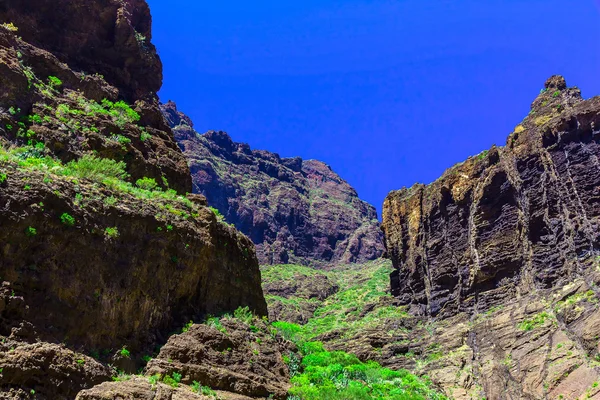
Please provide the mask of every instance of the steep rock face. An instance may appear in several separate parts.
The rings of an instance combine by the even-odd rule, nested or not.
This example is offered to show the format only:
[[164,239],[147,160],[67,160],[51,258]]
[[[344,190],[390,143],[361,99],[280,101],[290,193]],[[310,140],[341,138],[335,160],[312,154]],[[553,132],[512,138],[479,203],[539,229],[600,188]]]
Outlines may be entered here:
[[553,77],[546,84],[546,88],[532,105],[532,112],[514,131],[503,148],[495,147],[447,171],[440,179],[428,186],[419,185],[391,193],[384,203],[383,225],[389,254],[398,272],[392,276],[392,289],[398,297],[431,315],[450,315],[462,310],[485,307],[503,296],[515,296],[508,288],[515,286],[519,293],[526,293],[537,288],[546,288],[586,272],[588,259],[598,252],[598,231],[600,171],[597,161],[599,155],[600,97],[583,101],[577,88],[568,89],[562,77]]
[[[600,151],[600,97],[583,101],[577,88],[568,88],[562,77],[554,76],[547,81],[544,89],[532,105],[531,112],[509,137],[505,147],[495,147],[450,169],[439,179],[428,186],[420,185],[390,193],[384,202],[383,225],[386,247],[396,270],[391,276],[392,294],[415,315],[422,315],[427,323],[445,327],[430,333],[431,339],[420,344],[414,341],[422,336],[416,332],[404,338],[410,345],[400,352],[425,352],[433,346],[444,357],[429,365],[426,372],[456,398],[484,395],[489,399],[526,399],[598,397],[597,384],[600,374],[596,360],[600,359],[598,344],[598,257],[600,244],[598,240],[600,169],[597,162]],[[404,358],[387,353],[387,361],[398,360],[397,366],[410,367]]]
[[[125,161],[133,181],[145,177],[155,178],[162,187],[168,187],[182,193],[191,192],[191,181],[185,159],[176,145],[171,131],[162,118],[155,93],[161,86],[161,64],[153,46],[149,43],[150,33],[150,18],[147,5],[142,1],[100,0],[82,3],[70,0],[49,1],[43,0],[25,2],[5,0],[0,3],[0,86],[4,88],[0,94],[0,135],[16,143],[43,142],[48,151],[65,162],[81,157],[86,152],[94,151],[103,157]],[[131,104],[132,109],[126,108],[126,103]]]
[[[165,334],[193,318],[235,309],[240,306],[248,305],[259,314],[266,315],[266,305],[260,289],[260,275],[251,242],[232,228],[219,222],[201,199],[194,202],[180,198],[146,201],[129,194],[96,188],[93,184],[82,181],[75,185],[70,179],[51,175],[52,183],[43,182],[48,175],[34,171],[24,172],[8,167],[7,179],[0,188],[0,221],[4,228],[0,234],[2,279],[10,283],[14,296],[22,296],[27,308],[22,316],[11,312],[11,321],[0,311],[1,324],[0,335],[11,335],[15,326],[25,320],[35,324],[33,336],[46,340],[82,345],[89,349],[119,348],[126,344],[133,351],[164,338],[155,335]],[[65,212],[74,219],[73,224],[67,223],[61,217]],[[27,181],[28,189],[23,189],[22,181]]]
[[177,141],[189,160],[193,178],[194,192],[204,194],[208,199],[209,204],[222,212],[226,220],[248,235],[256,245],[259,261],[264,264],[273,264],[293,262],[307,264],[362,262],[380,257],[383,252],[382,238],[375,209],[359,199],[356,191],[322,162],[297,158],[281,158],[276,154],[259,150],[251,150],[248,145],[233,142],[226,133],[213,131],[200,135],[194,131],[191,119],[177,111],[174,103],[170,102],[162,106],[163,113],[173,130]]
[[[0,207],[0,343],[0,399],[73,399],[79,391],[109,379],[114,372],[108,365],[130,372],[142,366],[141,357],[190,320],[231,311],[245,305],[259,315],[268,314],[260,285],[260,273],[253,243],[233,228],[218,220],[201,195],[191,195],[191,171],[160,111],[155,91],[161,86],[161,64],[150,41],[150,17],[147,4],[141,0],[48,1],[44,0],[23,1],[1,0],[0,5]],[[93,355],[100,362],[84,357],[82,353]]]

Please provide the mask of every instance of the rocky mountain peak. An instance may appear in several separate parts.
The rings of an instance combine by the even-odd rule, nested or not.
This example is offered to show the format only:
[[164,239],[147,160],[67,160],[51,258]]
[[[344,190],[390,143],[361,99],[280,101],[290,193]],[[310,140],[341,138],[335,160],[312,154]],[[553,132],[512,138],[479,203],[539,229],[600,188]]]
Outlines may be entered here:
[[210,131],[202,135],[197,134],[189,124],[177,123],[185,118],[170,103],[161,107],[172,127],[179,145],[190,160],[195,192],[206,196],[210,205],[220,210],[225,219],[250,237],[257,247],[257,253],[261,263],[272,264],[293,262],[318,265],[329,263],[358,262],[378,258],[383,252],[382,238],[374,207],[359,199],[355,190],[326,164],[315,160],[303,160],[299,157],[282,158],[278,154],[263,150],[253,150],[246,144],[234,142],[227,133],[220,131]]

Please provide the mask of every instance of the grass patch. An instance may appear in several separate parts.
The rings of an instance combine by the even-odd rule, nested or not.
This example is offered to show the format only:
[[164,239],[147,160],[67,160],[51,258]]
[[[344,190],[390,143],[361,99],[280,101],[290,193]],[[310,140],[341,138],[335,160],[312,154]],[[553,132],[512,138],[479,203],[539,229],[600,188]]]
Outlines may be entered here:
[[546,312],[543,312],[536,315],[531,318],[523,320],[518,326],[519,329],[523,331],[531,331],[544,325],[546,321],[550,318],[552,318],[551,315]]

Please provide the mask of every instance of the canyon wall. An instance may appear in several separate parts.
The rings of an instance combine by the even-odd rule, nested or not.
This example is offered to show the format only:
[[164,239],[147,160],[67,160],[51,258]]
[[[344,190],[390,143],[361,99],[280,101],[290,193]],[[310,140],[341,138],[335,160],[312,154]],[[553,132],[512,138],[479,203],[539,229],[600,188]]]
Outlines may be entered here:
[[[597,387],[599,354],[600,314],[597,305],[600,277],[599,249],[600,183],[600,97],[583,100],[578,88],[568,88],[563,77],[555,76],[549,79],[531,107],[531,112],[511,133],[504,147],[494,147],[447,170],[442,177],[429,185],[418,185],[389,193],[384,204],[382,224],[388,253],[395,269],[391,276],[391,292],[410,313],[443,327],[422,349],[436,341],[443,354],[458,355],[430,366],[429,373],[458,398],[466,398],[475,385],[480,385],[488,399],[579,398]],[[457,379],[463,369],[470,366],[470,372]]]
[[376,259],[383,254],[382,236],[374,207],[360,199],[356,191],[327,165],[319,161],[296,158],[282,158],[277,154],[262,150],[253,150],[246,144],[236,143],[224,132],[211,131],[201,135],[194,131],[192,121],[178,110],[172,101],[162,106],[163,113],[174,131],[176,140],[189,160],[195,193],[206,195],[210,205],[218,209],[224,216],[225,220],[247,235],[256,245],[258,258],[261,264],[297,263],[317,266],[329,263],[356,263]]

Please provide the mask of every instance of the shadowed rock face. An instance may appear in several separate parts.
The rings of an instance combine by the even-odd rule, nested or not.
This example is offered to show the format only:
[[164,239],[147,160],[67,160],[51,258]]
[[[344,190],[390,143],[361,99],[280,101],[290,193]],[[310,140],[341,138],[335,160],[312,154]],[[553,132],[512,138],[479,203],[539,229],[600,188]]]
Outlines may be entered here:
[[313,264],[362,262],[380,257],[383,252],[382,238],[374,207],[359,199],[356,191],[322,162],[297,158],[281,158],[276,154],[260,150],[251,150],[248,145],[233,142],[226,133],[211,131],[199,136],[194,130],[191,120],[177,110],[174,103],[170,102],[161,108],[174,133],[177,141],[189,160],[195,193],[200,193],[206,196],[210,205],[220,210],[227,221],[233,224],[256,244],[259,261],[264,264],[292,263]]
[[[107,363],[131,373],[142,365],[141,358],[191,319],[233,311],[246,305],[259,316],[268,314],[260,285],[260,273],[253,243],[232,227],[217,220],[202,195],[191,195],[192,182],[188,165],[158,107],[156,92],[161,86],[161,63],[150,41],[150,16],[147,4],[141,0],[60,0],[0,1],[0,219],[0,399],[74,399],[78,391],[110,379],[113,372]],[[128,176],[105,175],[116,160],[125,168]],[[144,190],[136,182],[143,177],[155,180],[156,188]],[[82,161],[79,171],[88,171],[77,176],[70,161]],[[85,357],[82,353],[94,355],[100,362]]]

